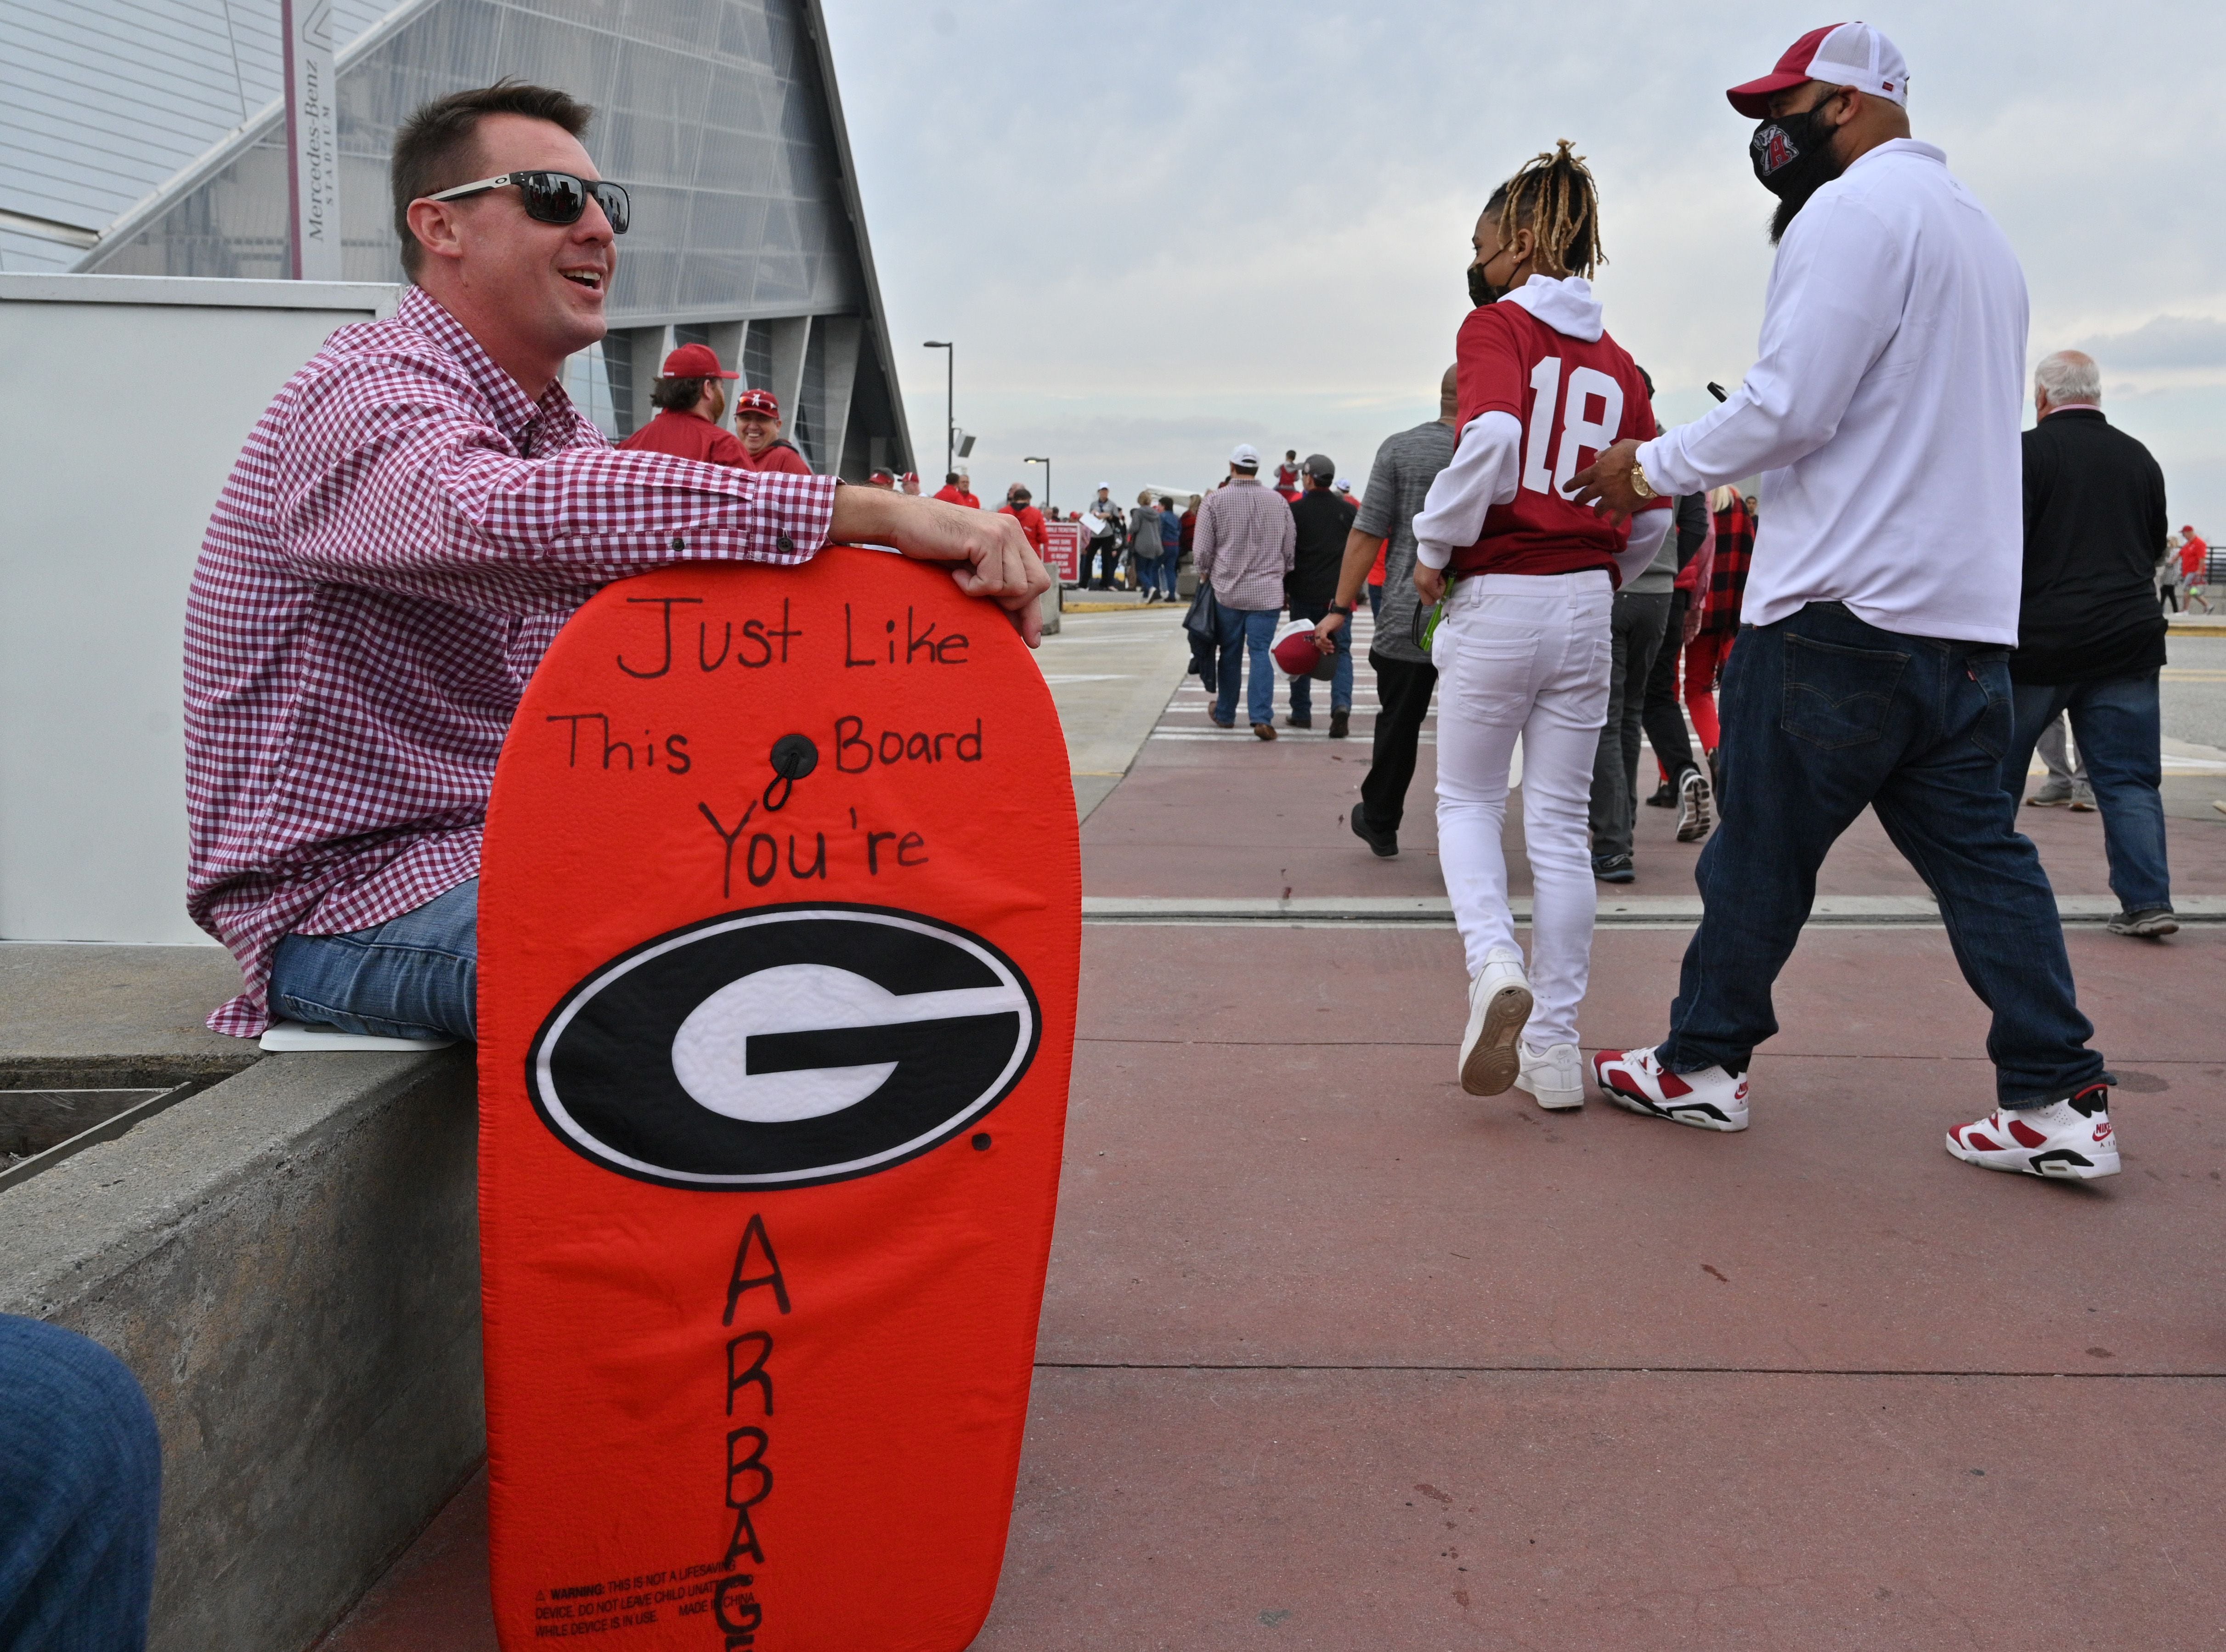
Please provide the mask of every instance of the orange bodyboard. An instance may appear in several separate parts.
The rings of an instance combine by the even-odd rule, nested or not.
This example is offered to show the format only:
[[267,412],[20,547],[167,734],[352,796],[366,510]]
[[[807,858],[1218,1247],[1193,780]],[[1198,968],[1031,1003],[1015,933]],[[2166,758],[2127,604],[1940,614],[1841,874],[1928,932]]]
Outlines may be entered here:
[[1053,1218],[1072,1056],[1080,924],[1078,848],[1066,753],[1048,688],[1002,611],[960,594],[944,571],[883,553],[838,547],[803,567],[678,566],[607,587],[568,622],[535,673],[506,740],[488,811],[480,901],[480,1179],[493,1592],[500,1642],[510,1652],[564,1640],[623,1649],[773,1648],[784,1652],[946,1652],[972,1641],[994,1597],[1010,1515]]

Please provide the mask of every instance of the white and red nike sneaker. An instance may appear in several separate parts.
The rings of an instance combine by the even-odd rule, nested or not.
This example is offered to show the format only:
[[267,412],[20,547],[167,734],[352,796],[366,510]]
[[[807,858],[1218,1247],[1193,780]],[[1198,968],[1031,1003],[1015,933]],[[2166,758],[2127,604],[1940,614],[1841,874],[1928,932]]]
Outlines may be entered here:
[[1601,1051],[1592,1058],[1596,1078],[1605,1098],[1629,1111],[1695,1127],[1720,1131],[1740,1131],[1749,1127],[1747,1076],[1731,1074],[1718,1065],[1680,1075],[1661,1066],[1652,1048],[1625,1052]]
[[2088,1179],[2115,1174],[2121,1169],[2119,1148],[2108,1113],[2108,1085],[2097,1082],[2070,1098],[2040,1107],[1997,1110],[1983,1119],[1948,1131],[1947,1150],[1956,1158],[1991,1169],[2053,1178]]

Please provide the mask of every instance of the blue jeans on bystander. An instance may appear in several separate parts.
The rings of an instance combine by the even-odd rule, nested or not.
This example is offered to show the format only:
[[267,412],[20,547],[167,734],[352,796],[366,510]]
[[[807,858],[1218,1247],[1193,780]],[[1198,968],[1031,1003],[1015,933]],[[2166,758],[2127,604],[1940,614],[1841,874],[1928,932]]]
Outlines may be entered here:
[[1657,1053],[1671,1072],[1718,1066],[1744,1072],[1754,1047],[1777,1032],[1771,990],[1814,904],[1816,871],[1831,846],[1867,805],[1937,898],[1953,951],[1968,983],[1994,1014],[1988,1041],[2000,1106],[2040,1105],[2065,1097],[2102,1076],[2103,1057],[2086,1046],[2094,1029],[2077,1007],[2057,905],[2032,843],[2015,830],[2015,803],[2000,780],[2015,722],[2004,648],[1888,632],[1835,603],[1811,603],[1782,621],[1743,628],[1723,677],[1719,824],[1695,869],[1705,914],[1685,953],[1670,1035]]
[[2021,798],[2036,744],[2059,713],[2067,712],[2102,820],[2111,890],[2127,912],[2172,909],[2164,812],[2161,797],[2159,677],[2153,669],[2144,675],[2059,685],[2015,685],[2015,733],[2003,766],[2002,782],[2014,802]]
[[1224,726],[1233,725],[1242,663],[1249,651],[1250,680],[1246,683],[1248,719],[1254,725],[1272,723],[1274,670],[1270,651],[1281,611],[1240,610],[1223,604],[1218,607],[1220,646],[1218,697],[1212,715],[1216,721]]
[[50,1652],[132,1652],[146,1643],[161,1485],[162,1446],[150,1408],[134,1376],[107,1350],[79,1334],[35,1320],[0,1315],[0,1647]]
[[[1350,711],[1353,693],[1353,673],[1352,627],[1350,618],[1337,637],[1339,645],[1335,659],[1334,674],[1330,680],[1331,711]],[[1290,702],[1292,716],[1302,723],[1311,720],[1311,676],[1291,678]],[[1291,618],[1318,624],[1328,613],[1327,605],[1314,606],[1294,603],[1290,609]]]
[[402,1038],[475,1037],[477,878],[474,878],[417,908],[369,929],[338,935],[289,934],[281,941],[274,958],[269,997],[274,1016],[356,1033]]

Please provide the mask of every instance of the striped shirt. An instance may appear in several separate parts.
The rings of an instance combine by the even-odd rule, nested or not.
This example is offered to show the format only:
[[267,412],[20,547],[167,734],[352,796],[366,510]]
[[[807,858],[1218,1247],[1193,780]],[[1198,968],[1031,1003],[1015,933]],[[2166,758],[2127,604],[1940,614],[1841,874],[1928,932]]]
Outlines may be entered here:
[[663,454],[615,451],[556,384],[535,403],[435,299],[412,287],[391,319],[340,328],[280,391],[251,434],[213,511],[188,599],[184,661],[190,915],[233,951],[246,988],[208,1020],[213,1031],[251,1037],[265,1029],[270,955],[286,933],[346,933],[398,917],[477,874],[486,805],[502,741],[526,681],[565,618],[606,581],[680,561],[806,562],[826,541],[836,483],[830,478],[747,472]]

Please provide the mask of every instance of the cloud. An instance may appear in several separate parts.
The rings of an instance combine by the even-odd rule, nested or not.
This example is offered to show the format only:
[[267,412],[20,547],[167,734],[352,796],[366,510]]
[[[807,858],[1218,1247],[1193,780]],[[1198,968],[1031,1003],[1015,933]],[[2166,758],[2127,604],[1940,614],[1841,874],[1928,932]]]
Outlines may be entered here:
[[2202,316],[2162,315],[2130,331],[2099,335],[2083,341],[2077,347],[2091,355],[2109,372],[2155,369],[2167,372],[2226,369],[2226,321]]

